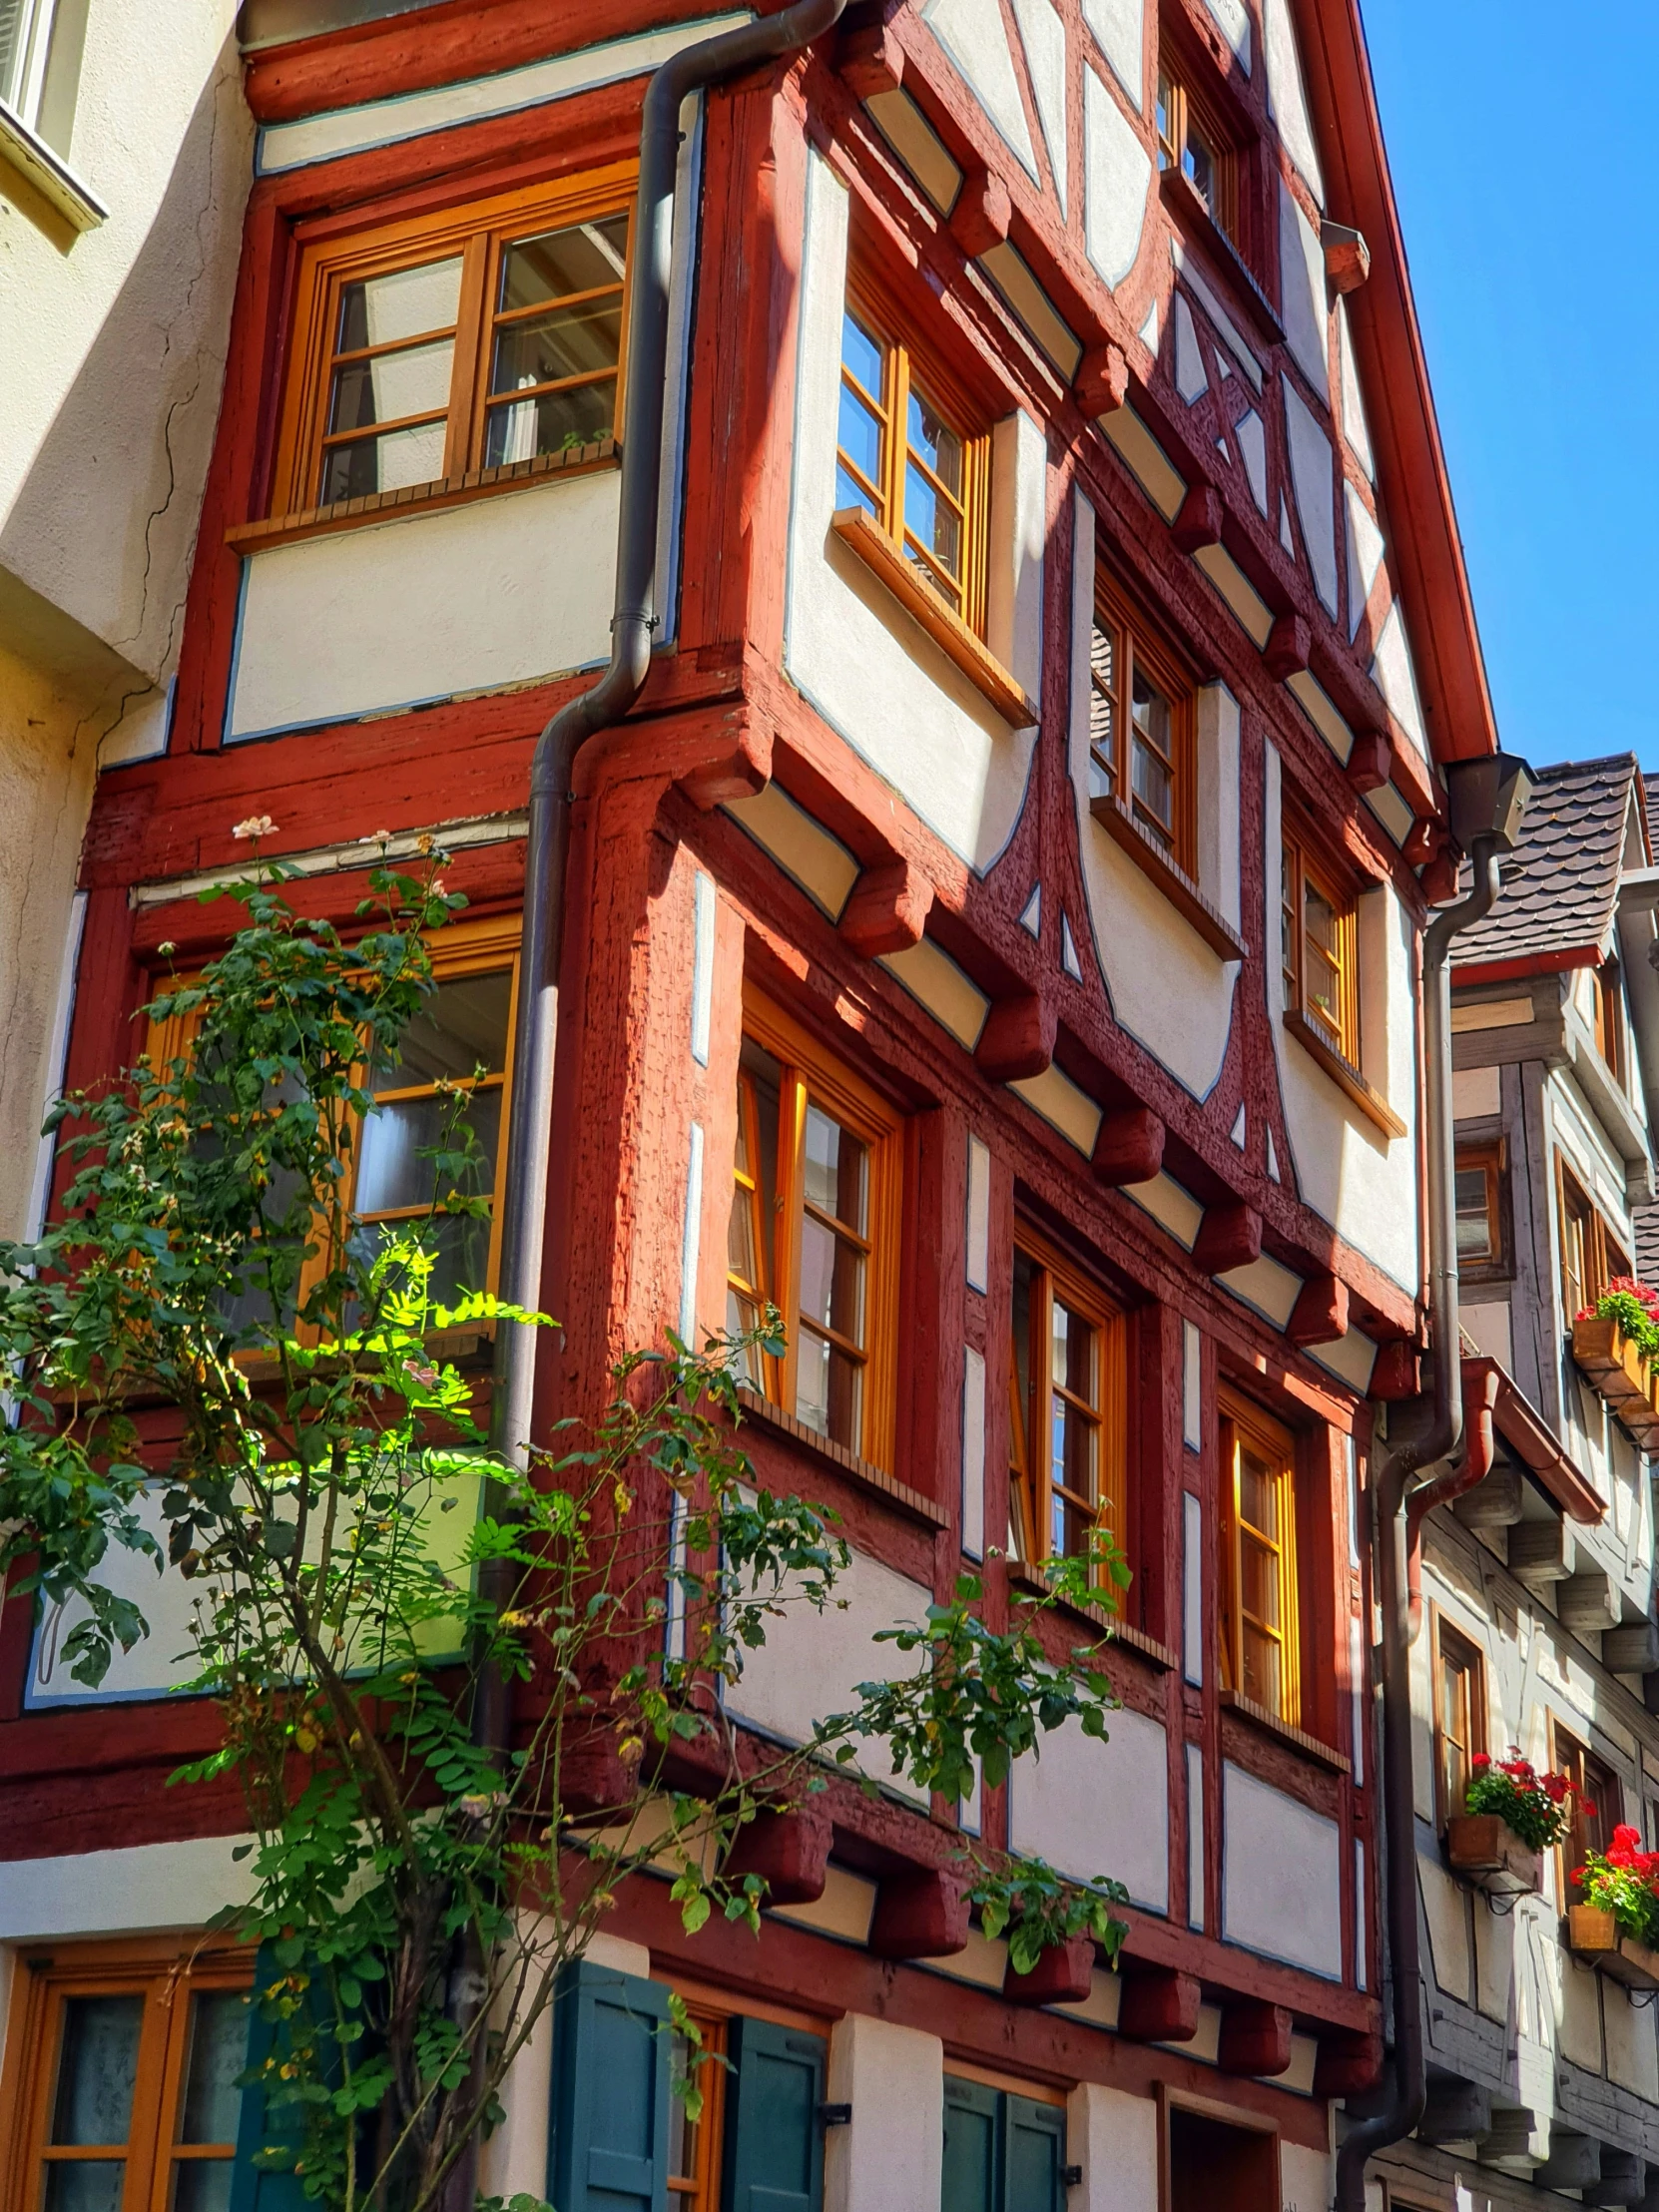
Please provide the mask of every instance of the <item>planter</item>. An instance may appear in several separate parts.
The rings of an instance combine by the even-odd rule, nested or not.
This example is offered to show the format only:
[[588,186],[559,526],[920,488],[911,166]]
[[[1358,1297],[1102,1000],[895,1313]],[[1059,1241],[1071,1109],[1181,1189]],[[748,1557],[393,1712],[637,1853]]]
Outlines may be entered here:
[[1465,1814],[1450,1817],[1446,1830],[1447,1856],[1452,1872],[1467,1885],[1491,1896],[1514,1896],[1535,1893],[1541,1888],[1541,1854],[1531,1849],[1497,1814]]
[[1659,1953],[1620,1933],[1612,1913],[1591,1906],[1573,1905],[1567,1910],[1568,1944],[1574,1955],[1586,1958],[1597,1971],[1633,1990],[1659,1990]]
[[1017,1974],[1010,1959],[1005,1971],[1002,1994],[1008,2002],[1033,2006],[1076,2003],[1086,2000],[1092,1991],[1095,1950],[1093,1937],[1084,1934],[1044,1948],[1029,1973]]
[[1659,1373],[1612,1318],[1580,1317],[1573,1323],[1572,1346],[1574,1362],[1616,1416],[1626,1423],[1639,1443],[1646,1444],[1659,1437]]

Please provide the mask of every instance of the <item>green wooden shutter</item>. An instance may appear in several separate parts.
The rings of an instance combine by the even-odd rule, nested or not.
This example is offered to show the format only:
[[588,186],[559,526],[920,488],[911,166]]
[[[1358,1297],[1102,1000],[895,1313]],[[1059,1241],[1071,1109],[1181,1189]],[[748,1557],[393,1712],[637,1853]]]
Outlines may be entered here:
[[732,2020],[729,2054],[723,2212],[822,2212],[824,2144],[819,2108],[824,2097],[827,2051],[825,2039],[747,2016]]
[[661,1985],[583,1960],[563,1976],[555,2005],[554,2057],[548,2192],[556,2212],[666,2212],[671,2058],[668,1993]]
[[[303,2121],[298,2106],[289,2106],[270,2115],[264,2090],[254,2084],[243,2089],[228,2212],[308,2212],[309,2202],[304,2196],[300,2178],[292,2170],[269,2169],[255,2164],[255,2154],[262,2150],[279,2151],[296,2158],[303,2135]],[[257,1961],[254,1994],[251,2002],[247,2070],[263,2066],[282,2029],[263,2015],[260,1997],[279,1970],[263,1945]]]
[[997,2183],[999,2178],[998,2129],[1000,2093],[986,2085],[946,2074],[944,2081],[943,2144],[941,2212],[999,2212]]
[[1004,2167],[1005,2185],[1002,2212],[1064,2212],[1065,2114],[1063,2108],[1007,2094],[1005,2098],[1004,2137]]

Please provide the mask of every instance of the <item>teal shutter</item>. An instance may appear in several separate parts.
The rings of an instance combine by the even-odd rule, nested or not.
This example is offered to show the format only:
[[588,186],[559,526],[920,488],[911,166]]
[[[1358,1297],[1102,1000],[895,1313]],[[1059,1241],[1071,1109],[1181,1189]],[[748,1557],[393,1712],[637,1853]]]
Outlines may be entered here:
[[[299,2177],[291,2170],[291,2160],[297,2157],[303,2133],[303,2119],[297,2106],[285,2107],[271,2115],[263,2088],[253,2084],[243,2089],[236,2152],[233,2164],[228,2212],[310,2212]],[[260,1997],[277,1971],[263,1945],[257,1963],[250,2023],[246,2070],[263,2067],[281,2028],[264,2016]],[[255,2155],[264,2149],[287,2154],[290,2170],[271,2169],[255,2164]]]
[[555,2005],[553,2082],[548,2193],[556,2212],[667,2212],[671,2053],[668,1993],[661,1985],[583,1960],[563,1976]]
[[729,2060],[723,2212],[822,2212],[824,2144],[819,2108],[824,2096],[827,2050],[825,2039],[747,2016],[732,2020]]
[[1001,2212],[1064,2212],[1065,2114],[1062,2108],[1008,2094],[1005,2098],[1004,2197]]
[[943,2150],[941,2212],[999,2212],[997,2191],[998,2169],[998,2109],[1001,2093],[983,2084],[946,2074],[944,2081]]

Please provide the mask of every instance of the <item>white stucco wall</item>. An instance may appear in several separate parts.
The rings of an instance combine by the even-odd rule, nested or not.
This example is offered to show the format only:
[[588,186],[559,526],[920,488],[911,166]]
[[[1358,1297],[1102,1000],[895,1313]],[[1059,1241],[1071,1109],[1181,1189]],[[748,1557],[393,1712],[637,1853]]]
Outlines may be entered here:
[[[1221,960],[1089,812],[1089,658],[1095,575],[1095,519],[1088,501],[1080,494],[1075,498],[1069,765],[1093,939],[1117,1020],[1199,1098],[1209,1094],[1225,1056],[1239,963]],[[1200,887],[1212,905],[1237,927],[1240,908],[1239,853],[1239,708],[1229,692],[1218,684],[1201,693],[1198,720],[1199,779],[1198,858]]]
[[[792,679],[831,725],[962,858],[983,870],[1002,850],[1023,803],[1035,732],[1014,732],[855,557],[832,538],[840,340],[849,210],[845,190],[816,153],[810,161],[798,379],[795,467],[790,535],[786,659]],[[988,642],[1032,699],[1040,697],[1041,597],[1045,457],[1042,434],[1021,414],[998,426],[993,442]]]
[[1222,1933],[1225,1940],[1306,1968],[1327,1978],[1340,1979],[1343,1971],[1342,1917],[1343,1858],[1338,1824],[1228,1762],[1223,1769],[1224,1848]]
[[1016,1763],[1009,1782],[1010,1845],[1014,1851],[1044,1858],[1062,1874],[1084,1880],[1103,1875],[1124,1882],[1134,1904],[1161,1913],[1169,1908],[1168,1806],[1170,1792],[1166,1733],[1156,1721],[1126,1709],[1111,1717],[1108,1743],[1088,1739],[1075,1719],[1043,1740],[1040,1757],[1029,1755]]
[[851,2104],[851,2124],[825,2131],[825,2212],[886,2212],[898,2206],[931,2207],[939,2203],[942,2174],[944,2046],[937,2036],[854,2012],[838,2019],[830,2030],[827,2101]]
[[[1413,967],[1410,923],[1390,886],[1379,885],[1360,902],[1362,1071],[1406,1125],[1406,1135],[1389,1139],[1356,1108],[1283,1024],[1284,985],[1278,960],[1265,963],[1269,1013],[1299,1189],[1303,1200],[1402,1288],[1414,1293],[1417,1287],[1416,1110]],[[1265,748],[1267,778],[1265,802],[1266,911],[1277,913],[1280,893],[1282,800],[1280,756],[1270,742]]]
[[610,468],[446,509],[301,541],[255,554],[247,561],[226,734],[232,741],[512,684],[596,663],[609,655],[620,475]]

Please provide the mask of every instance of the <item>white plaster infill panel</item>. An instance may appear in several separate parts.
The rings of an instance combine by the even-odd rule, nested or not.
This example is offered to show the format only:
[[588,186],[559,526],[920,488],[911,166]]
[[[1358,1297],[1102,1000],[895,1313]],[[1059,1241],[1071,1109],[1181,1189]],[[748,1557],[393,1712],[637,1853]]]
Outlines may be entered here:
[[1038,167],[998,0],[925,0],[920,15],[1002,138],[1035,182],[1039,180]]
[[1318,236],[1288,184],[1280,178],[1280,246],[1284,320],[1291,353],[1316,392],[1324,396],[1328,388],[1328,331],[1324,257]]
[[1138,136],[1101,79],[1087,67],[1084,71],[1085,246],[1088,258],[1108,286],[1115,288],[1131,274],[1139,254],[1152,175],[1150,159]]
[[1064,26],[1052,0],[1012,0],[1061,212],[1066,213],[1068,164],[1066,118],[1067,88]]
[[534,681],[608,659],[620,476],[607,470],[269,549],[246,558],[226,731],[228,743],[368,716]]
[[[1035,728],[1015,732],[830,528],[835,500],[835,446],[848,214],[847,193],[817,154],[810,157],[787,599],[786,658],[791,679],[821,715],[963,860],[983,871],[1003,849],[1023,807],[1035,739]],[[1000,426],[993,445],[987,641],[1030,697],[1040,698],[1044,443],[1036,426],[1021,415]]]
[[[745,1654],[742,1678],[725,1693],[729,1714],[788,1745],[808,1741],[816,1721],[853,1709],[859,1681],[908,1678],[916,1663],[875,1638],[879,1631],[923,1619],[933,1593],[865,1554],[854,1552],[829,1606],[821,1613],[785,1587],[784,1616],[766,1622],[766,1643]],[[911,1800],[924,1802],[910,1785],[894,1776],[882,1748],[871,1742],[858,1764],[873,1780]]]
[[1161,1914],[1169,1911],[1168,1758],[1165,1728],[1148,1717],[1126,1709],[1110,1716],[1108,1743],[1088,1738],[1075,1718],[1042,1739],[1040,1756],[1028,1755],[1016,1763],[1009,1781],[1010,1846],[1015,1852],[1039,1856],[1076,1881],[1108,1876],[1124,1883],[1135,1905]]
[[1331,442],[1289,377],[1282,377],[1293,489],[1316,588],[1328,612],[1335,618],[1338,607],[1338,574],[1336,541],[1334,453]]
[[238,1834],[9,1862],[0,1867],[0,1943],[85,1936],[119,1936],[166,1929],[197,1929],[224,1906],[244,1904],[253,1891],[252,1859],[234,1860],[232,1852],[257,1840]]
[[753,19],[745,9],[672,25],[498,73],[424,91],[344,108],[263,129],[257,140],[256,173],[266,176],[548,103],[650,71],[692,43],[744,25]]
[[1336,1981],[1343,1976],[1342,1900],[1344,1873],[1339,1825],[1227,1761],[1223,1765],[1224,1839],[1222,1885],[1222,1934],[1224,1940]]
[[1143,97],[1144,14],[1142,0],[1082,0],[1083,18],[1136,111],[1140,110]]
[[1264,0],[1264,32],[1270,114],[1277,123],[1285,147],[1319,205],[1324,206],[1323,177],[1307,103],[1290,0]]

